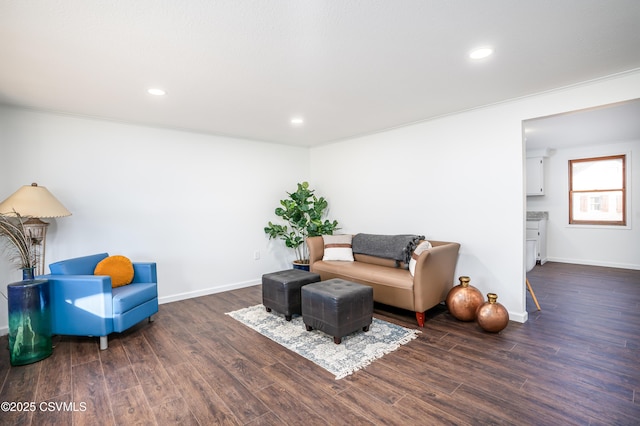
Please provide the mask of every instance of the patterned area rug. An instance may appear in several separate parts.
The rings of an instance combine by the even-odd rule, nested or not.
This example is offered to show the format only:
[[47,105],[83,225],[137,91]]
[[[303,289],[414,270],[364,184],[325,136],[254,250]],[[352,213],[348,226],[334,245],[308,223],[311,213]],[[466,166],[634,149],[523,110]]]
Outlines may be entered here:
[[343,378],[365,367],[375,360],[397,349],[402,345],[416,338],[419,331],[406,328],[381,320],[374,318],[368,332],[358,331],[342,338],[342,344],[336,345],[333,341],[333,337],[318,330],[307,332],[301,316],[294,315],[291,321],[287,322],[282,314],[274,312],[268,313],[262,304],[227,313],[233,318],[292,351],[308,359],[333,374],[336,380]]

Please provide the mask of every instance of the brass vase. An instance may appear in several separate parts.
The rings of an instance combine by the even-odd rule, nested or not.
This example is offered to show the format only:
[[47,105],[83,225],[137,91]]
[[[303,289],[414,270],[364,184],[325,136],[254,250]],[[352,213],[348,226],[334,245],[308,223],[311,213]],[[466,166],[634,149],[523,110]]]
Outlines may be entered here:
[[476,312],[480,306],[484,301],[482,294],[478,289],[469,284],[470,280],[469,276],[459,276],[460,284],[453,287],[449,292],[446,299],[446,304],[451,314],[457,319],[463,321],[472,321],[476,319]]
[[480,327],[486,331],[496,333],[501,331],[508,325],[509,319],[509,314],[505,307],[497,301],[498,296],[494,293],[488,293],[487,295],[488,301],[479,307],[477,311],[477,322]]

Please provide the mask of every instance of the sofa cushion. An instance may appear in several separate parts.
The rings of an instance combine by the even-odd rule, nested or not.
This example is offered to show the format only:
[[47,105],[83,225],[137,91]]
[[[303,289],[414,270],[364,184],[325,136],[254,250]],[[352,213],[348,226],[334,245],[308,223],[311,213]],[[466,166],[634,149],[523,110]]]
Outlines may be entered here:
[[414,276],[415,274],[415,269],[419,255],[425,251],[430,249],[433,247],[429,241],[422,241],[416,248],[412,254],[409,264],[409,270],[411,275]]
[[94,271],[93,270],[94,275],[107,275],[111,277],[112,288],[114,288],[129,284],[132,282],[134,274],[134,269],[131,261],[127,257],[119,255],[111,256],[104,259],[97,264]]
[[[320,261],[314,263],[312,267],[313,272],[321,274],[325,272],[333,274],[339,274],[345,277],[344,279],[351,280],[357,282],[365,281],[368,283],[379,283],[398,288],[404,288],[411,289],[413,286],[413,279],[408,270],[358,262]],[[324,280],[329,278],[321,277]]]
[[345,234],[341,235],[323,235],[324,249],[323,260],[342,261],[354,261],[352,246],[352,235]]
[[408,265],[403,262],[399,262],[392,259],[388,259],[370,255],[354,253],[354,259],[356,262],[360,262],[388,267],[393,268],[408,269]]

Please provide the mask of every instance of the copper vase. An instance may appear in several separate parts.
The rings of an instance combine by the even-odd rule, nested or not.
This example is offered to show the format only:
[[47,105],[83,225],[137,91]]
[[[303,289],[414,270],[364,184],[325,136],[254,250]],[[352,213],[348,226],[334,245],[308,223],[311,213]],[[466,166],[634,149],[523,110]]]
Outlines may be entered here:
[[496,333],[501,331],[508,325],[509,319],[509,314],[505,307],[497,301],[498,296],[494,293],[488,293],[487,295],[488,301],[479,307],[477,311],[477,322],[480,327],[486,331]]
[[480,306],[484,301],[482,294],[478,289],[470,285],[469,286],[470,278],[467,276],[459,276],[460,284],[453,287],[449,292],[446,299],[446,304],[451,314],[457,319],[463,321],[472,321],[476,319],[476,312]]

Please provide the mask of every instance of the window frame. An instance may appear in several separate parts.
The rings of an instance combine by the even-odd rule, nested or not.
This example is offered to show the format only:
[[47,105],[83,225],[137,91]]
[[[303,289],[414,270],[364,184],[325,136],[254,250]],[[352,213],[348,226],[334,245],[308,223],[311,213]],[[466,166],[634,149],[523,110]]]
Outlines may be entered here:
[[[611,155],[595,157],[574,159],[568,161],[569,171],[569,225],[597,225],[606,226],[627,227],[627,221],[627,157],[626,153],[625,154]],[[579,190],[573,190],[573,164],[578,163],[604,161],[622,159],[622,188],[593,189]],[[621,191],[622,195],[621,200],[622,204],[621,208],[622,216],[622,220],[618,221],[610,220],[580,220],[574,219],[573,210],[573,202],[574,194],[583,193],[614,192]]]

